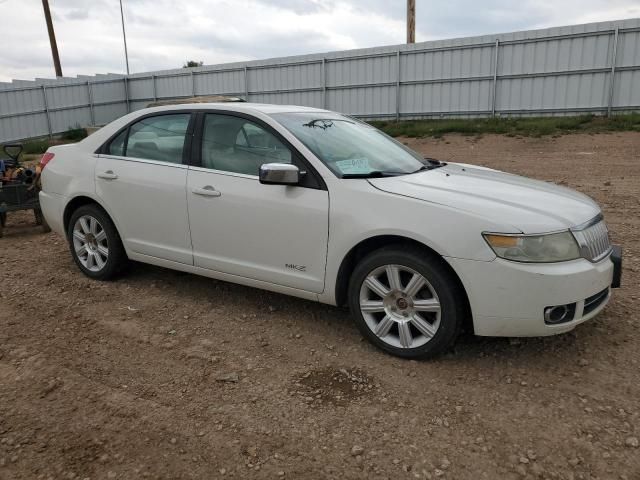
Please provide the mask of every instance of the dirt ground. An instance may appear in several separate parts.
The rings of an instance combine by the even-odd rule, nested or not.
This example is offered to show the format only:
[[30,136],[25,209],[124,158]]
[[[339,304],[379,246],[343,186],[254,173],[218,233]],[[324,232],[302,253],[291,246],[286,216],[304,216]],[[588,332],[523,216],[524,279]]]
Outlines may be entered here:
[[489,166],[567,185],[593,196],[603,207],[614,241],[625,245],[623,285],[603,314],[566,335],[541,339],[511,339],[461,338],[454,351],[430,362],[404,361],[381,353],[362,340],[345,310],[144,265],[133,265],[128,275],[111,284],[87,280],[73,264],[63,238],[39,232],[28,215],[10,215],[5,237],[0,240],[0,479],[111,479],[318,478],[537,479],[640,479],[640,306],[640,133],[624,133],[519,139],[498,136],[470,137],[450,136],[437,140],[406,140],[408,144],[432,157]]

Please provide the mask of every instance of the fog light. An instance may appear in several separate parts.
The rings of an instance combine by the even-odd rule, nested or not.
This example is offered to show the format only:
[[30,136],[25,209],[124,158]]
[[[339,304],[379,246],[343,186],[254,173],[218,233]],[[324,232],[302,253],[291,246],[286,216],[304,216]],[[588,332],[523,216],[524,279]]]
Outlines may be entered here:
[[552,325],[564,323],[573,320],[575,313],[575,309],[576,303],[561,305],[553,306],[549,306],[544,309],[544,319],[546,324],[550,324]]

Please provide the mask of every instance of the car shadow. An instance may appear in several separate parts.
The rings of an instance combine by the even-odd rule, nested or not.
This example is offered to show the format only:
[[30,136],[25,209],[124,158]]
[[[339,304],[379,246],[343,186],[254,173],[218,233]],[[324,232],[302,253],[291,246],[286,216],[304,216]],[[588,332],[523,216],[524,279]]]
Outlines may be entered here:
[[2,236],[1,238],[7,238],[5,239],[13,238],[28,237],[32,237],[40,235],[46,235],[42,230],[42,226],[34,224],[12,224],[14,225],[8,223],[3,229]]
[[221,301],[232,305],[247,304],[247,310],[255,313],[264,312],[274,313],[279,312],[294,315],[301,319],[308,318],[314,321],[319,319],[330,324],[352,327],[355,333],[356,328],[351,321],[348,309],[343,307],[337,307],[278,293],[193,274],[137,262],[132,262],[122,278],[133,285],[145,286],[152,282],[171,287],[180,298],[195,304],[201,304],[208,301],[214,307]]
[[[123,278],[132,285],[146,286],[153,282],[175,289],[176,294],[187,302],[198,304],[209,302],[213,307],[223,303],[237,305],[246,305],[246,310],[261,313],[281,312],[303,322],[314,322],[321,320],[326,325],[337,328],[332,334],[330,327],[328,333],[336,338],[327,338],[327,342],[338,345],[343,344],[345,332],[362,349],[364,354],[382,355],[392,358],[365,342],[357,342],[360,336],[347,308],[327,305],[286,295],[146,264],[133,262]],[[575,366],[585,350],[589,349],[589,343],[599,337],[599,319],[596,318],[567,333],[545,337],[508,338],[504,337],[480,337],[467,332],[461,334],[456,343],[450,350],[434,358],[422,360],[431,364],[448,364],[481,367],[503,363],[511,368],[537,368],[552,362],[557,365],[568,364]],[[607,310],[600,316],[607,316]]]

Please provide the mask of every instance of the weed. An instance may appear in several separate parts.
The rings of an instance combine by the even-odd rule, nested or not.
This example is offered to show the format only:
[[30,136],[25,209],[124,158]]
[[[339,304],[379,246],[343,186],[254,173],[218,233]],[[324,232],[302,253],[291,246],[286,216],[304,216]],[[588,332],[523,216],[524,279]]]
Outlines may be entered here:
[[61,134],[61,139],[71,141],[78,141],[83,139],[87,137],[87,133],[85,129],[76,124],[76,127],[69,127],[68,130]]
[[38,140],[33,140],[27,141],[23,143],[23,154],[41,154],[45,152],[50,145],[48,139],[42,139]]
[[478,136],[485,134],[502,134],[512,137],[539,137],[551,135],[556,136],[571,133],[598,133],[618,131],[640,131],[640,113],[615,115],[610,117],[596,116],[591,114],[575,116],[552,117],[492,118],[483,119],[479,118],[471,119],[437,119],[401,121],[375,121],[370,123],[392,136],[421,137],[441,138],[444,134],[453,133]]

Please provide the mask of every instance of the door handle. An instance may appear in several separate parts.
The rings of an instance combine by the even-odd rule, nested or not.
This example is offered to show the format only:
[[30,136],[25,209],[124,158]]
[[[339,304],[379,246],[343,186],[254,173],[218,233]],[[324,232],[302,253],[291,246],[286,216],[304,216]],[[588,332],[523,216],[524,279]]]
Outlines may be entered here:
[[97,174],[97,177],[102,179],[109,180],[114,180],[118,178],[118,175],[114,174],[114,172],[110,170],[109,170],[102,173]]
[[214,197],[220,197],[222,192],[215,190],[215,188],[209,185],[208,185],[202,188],[194,188],[192,189],[192,193],[203,196]]

